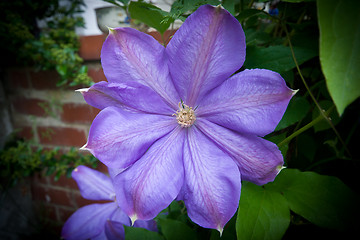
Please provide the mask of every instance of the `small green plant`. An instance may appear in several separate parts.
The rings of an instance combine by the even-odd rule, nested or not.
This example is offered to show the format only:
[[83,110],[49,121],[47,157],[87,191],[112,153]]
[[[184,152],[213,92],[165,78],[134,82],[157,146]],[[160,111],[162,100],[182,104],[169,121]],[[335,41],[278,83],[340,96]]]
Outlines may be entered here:
[[63,175],[70,177],[73,169],[79,165],[87,165],[95,168],[97,165],[97,159],[91,155],[79,152],[77,149],[73,148],[66,152],[62,151],[60,148],[48,149],[44,149],[43,147],[33,144],[29,141],[16,140],[8,144],[4,149],[0,151],[0,188],[3,189],[15,185],[17,182],[25,177],[31,176],[38,172],[41,172],[47,176],[54,174],[54,179],[57,180]]
[[[82,0],[65,1],[60,6],[60,0],[42,1],[29,0],[31,1],[14,0],[0,3],[0,35],[3,44],[0,47],[1,52],[8,57],[1,59],[1,64],[6,66],[11,64],[34,67],[38,70],[48,70],[55,69],[59,74],[61,78],[56,85],[60,86],[91,85],[93,80],[87,75],[87,66],[83,65],[83,59],[78,55],[79,45],[79,38],[75,31],[75,27],[84,27],[84,23],[83,18],[78,14],[82,12],[81,8],[84,4]],[[40,29],[37,23],[40,19],[45,25]]]
[[80,8],[83,4],[82,0],[71,1],[71,5],[58,8],[56,14],[51,18],[45,21],[45,26],[42,30],[39,38],[28,42],[25,47],[29,52],[32,59],[38,69],[41,70],[56,69],[62,79],[57,84],[57,86],[62,86],[68,83],[70,86],[81,85],[92,85],[92,80],[87,74],[87,66],[83,65],[82,66],[83,60],[78,54],[79,47],[79,38],[75,31],[75,27],[84,27],[84,23],[83,18],[75,15],[81,12]]

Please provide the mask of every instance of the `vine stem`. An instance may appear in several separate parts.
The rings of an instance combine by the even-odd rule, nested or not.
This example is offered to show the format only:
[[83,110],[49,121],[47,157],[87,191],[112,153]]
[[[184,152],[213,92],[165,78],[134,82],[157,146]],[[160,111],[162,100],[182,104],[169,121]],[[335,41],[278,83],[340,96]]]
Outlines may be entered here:
[[[296,131],[279,143],[278,146],[279,148],[288,143],[294,138],[301,134],[302,133],[315,125],[324,119],[323,115],[320,114],[319,116],[312,121]],[[334,108],[334,106],[333,106],[327,110],[327,111],[323,113],[327,118],[333,110]]]
[[[283,23],[281,23],[282,26],[286,34],[286,35],[291,52],[293,60],[295,64],[300,77],[305,87],[311,98],[320,112],[320,116],[318,117],[321,117],[327,121],[327,122],[333,130],[336,135],[342,144],[345,150],[348,154],[350,156],[352,155],[351,154],[346,145],[346,144],[336,129],[331,120],[325,113],[326,113],[319,104],[318,102],[311,91],[304,77],[303,76],[296,58],[295,55],[288,31],[286,25]],[[303,128],[307,126],[313,122],[313,121],[308,124],[303,127]],[[300,129],[294,133],[292,135],[301,130],[302,128]]]

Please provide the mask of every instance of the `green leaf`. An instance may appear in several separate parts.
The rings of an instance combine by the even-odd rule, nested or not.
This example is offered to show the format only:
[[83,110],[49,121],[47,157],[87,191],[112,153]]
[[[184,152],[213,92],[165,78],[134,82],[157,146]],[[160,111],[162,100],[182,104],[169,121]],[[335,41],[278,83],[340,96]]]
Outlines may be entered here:
[[253,28],[249,28],[244,30],[246,38],[246,44],[247,46],[256,45],[263,45],[271,42],[272,40],[271,36],[267,33],[263,31],[258,31]]
[[359,12],[360,6],[360,1],[338,0],[317,0],[318,10],[318,17],[320,32],[320,60],[323,72],[325,76],[328,89],[333,100],[340,115],[344,112],[345,108],[353,101],[360,96],[360,75],[358,71],[360,64],[360,16]]
[[[136,19],[141,21],[149,26],[154,28],[161,33],[164,33],[169,27],[174,18],[171,22],[170,19],[165,17],[169,17],[169,13],[164,11],[157,7],[151,4],[143,2],[136,2],[132,1],[129,5],[129,10],[131,18]],[[163,21],[165,18],[169,21]]]
[[314,0],[281,0],[284,2],[298,3],[301,2],[307,2],[316,1]]
[[140,239],[145,240],[164,240],[164,239],[159,233],[150,231],[143,228],[139,228],[124,226],[125,230],[125,240],[136,240]]
[[242,21],[246,19],[260,14],[264,14],[265,13],[261,10],[255,9],[246,9],[242,11],[241,11],[237,17],[235,18],[239,21]]
[[266,189],[248,182],[243,182],[236,224],[237,239],[281,239],[289,225],[290,221],[290,212],[285,198],[278,192]]
[[[283,132],[280,134],[275,135],[268,137],[267,135],[266,139],[278,145],[281,142],[286,139],[287,132]],[[279,149],[281,152],[285,160],[289,146],[287,145],[289,144],[283,144],[283,145],[279,147]]]
[[278,191],[286,198],[290,208],[292,211],[300,215],[309,221],[319,226],[341,230],[348,229],[359,212],[358,203],[360,198],[336,177],[325,176],[312,172],[301,172],[295,169],[283,169],[276,178],[274,182],[266,185],[266,189]]
[[235,15],[236,11],[235,10],[235,6],[238,2],[238,0],[223,0],[221,4],[221,5],[233,15]]
[[194,231],[188,226],[184,223],[176,220],[168,219],[159,219],[159,221],[161,228],[163,234],[167,240],[175,240],[190,239],[188,240],[196,239],[196,232]]
[[277,126],[275,130],[276,131],[283,129],[303,119],[307,114],[310,108],[310,105],[308,101],[303,97],[293,97],[290,102],[283,117]]
[[[266,48],[262,48],[250,46],[246,49],[247,53],[246,60],[244,64],[244,67],[249,69],[254,68],[262,68],[272,70],[281,73],[290,70],[296,66],[294,62],[292,57],[290,48],[282,45],[277,45],[275,46],[271,46]],[[298,47],[293,47],[295,55],[299,65],[312,58],[316,56],[317,52],[312,49],[308,48]]]

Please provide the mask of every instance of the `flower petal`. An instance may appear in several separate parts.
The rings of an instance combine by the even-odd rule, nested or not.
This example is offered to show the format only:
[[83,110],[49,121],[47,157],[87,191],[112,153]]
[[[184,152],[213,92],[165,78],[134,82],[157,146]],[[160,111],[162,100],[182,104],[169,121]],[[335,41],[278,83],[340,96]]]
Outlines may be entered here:
[[156,115],[137,113],[131,113],[115,107],[108,107],[101,111],[94,120],[91,126],[87,144],[82,148],[89,150],[92,154],[106,165],[111,168],[119,169],[127,167],[142,156],[151,145],[153,143],[158,139],[165,135],[178,125],[174,118],[161,115]]
[[131,222],[130,224],[130,218],[126,215],[124,211],[123,212],[119,206],[114,213],[108,218],[112,221],[118,222],[127,226],[130,226]]
[[123,224],[121,224],[121,223],[109,220],[107,220],[107,221],[105,224],[105,232],[107,240],[124,240],[125,238],[125,230]]
[[282,154],[275,144],[254,135],[246,134],[240,134],[203,119],[198,119],[197,126],[201,131],[215,142],[225,151],[231,155],[237,164],[240,170],[242,180],[250,181],[258,185],[262,185],[274,180],[284,163]]
[[156,221],[152,219],[152,220],[145,221],[143,220],[138,220],[134,223],[134,227],[142,228],[146,229],[150,231],[154,231],[154,232],[158,231],[157,226],[157,225]]
[[225,224],[229,221],[236,211],[239,201],[240,196],[241,182],[239,170],[234,161],[215,144],[195,127],[191,127],[188,131],[187,137],[184,146],[184,157],[185,181],[180,196],[184,201],[187,208],[188,214],[191,220],[203,227],[216,229],[221,232]]
[[92,106],[101,109],[111,106],[121,107],[122,108],[133,111],[139,111],[148,113],[163,114],[172,115],[174,111],[158,94],[148,87],[144,85],[135,82],[119,83],[109,83],[104,81],[95,84],[87,89],[81,89],[79,90],[84,97],[85,101]]
[[79,166],[73,170],[72,175],[73,179],[77,182],[81,195],[85,198],[91,200],[106,200],[115,201],[115,192],[112,183],[111,179],[104,174],[98,171],[92,169],[85,166]]
[[109,203],[101,204],[94,204],[88,205],[78,209],[75,213],[70,216],[70,217],[65,223],[62,229],[62,238],[69,240],[87,239],[96,237],[98,235],[104,230],[106,220],[116,209],[118,205],[114,202]]
[[199,99],[210,90],[219,85],[237,70],[241,67],[245,59],[245,35],[239,22],[228,12],[220,7],[213,7],[209,5],[205,5],[200,7],[191,15],[187,19],[177,32],[176,32],[166,48],[169,58],[169,67],[172,78],[176,88],[181,98],[188,105],[194,107]]
[[143,84],[151,88],[157,93],[171,106],[176,109],[179,98],[177,97],[177,93],[169,77],[166,55],[164,54],[165,48],[152,37],[151,36],[131,28],[116,28],[114,29],[110,29],[109,34],[103,45],[101,53],[101,61],[104,72],[108,82],[117,83],[133,81]]
[[171,133],[155,142],[144,155],[144,156],[123,172],[116,176],[114,180],[114,185],[119,205],[124,211],[131,218],[133,223],[136,219],[145,220],[149,220],[154,218],[159,212],[165,208],[175,199],[179,192],[183,183],[184,171],[183,172],[182,152],[184,136],[184,130],[177,126]]
[[253,133],[259,136],[263,136],[270,133],[274,130],[281,119],[294,92],[286,86],[286,84],[282,77],[277,73],[269,70],[261,69],[256,69],[252,70],[246,70],[236,74],[206,96],[200,104],[197,112],[197,116],[206,118],[208,120],[225,127],[243,133]]

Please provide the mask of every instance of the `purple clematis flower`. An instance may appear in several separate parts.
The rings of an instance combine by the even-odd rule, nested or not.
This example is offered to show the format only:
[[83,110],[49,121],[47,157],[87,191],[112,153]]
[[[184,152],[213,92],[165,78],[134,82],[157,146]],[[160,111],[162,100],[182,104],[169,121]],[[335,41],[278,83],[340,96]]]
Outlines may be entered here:
[[[104,174],[85,166],[79,166],[72,172],[72,176],[78,184],[81,194],[85,198],[91,200],[107,200],[111,202],[100,204],[91,204],[78,209],[65,223],[62,230],[62,238],[69,240],[94,239],[124,239],[124,234],[125,234],[123,225],[130,226],[130,219],[118,206],[115,200],[115,194],[112,182],[112,180]],[[135,222],[134,227],[139,227],[146,228],[153,231],[157,231],[156,223],[154,220],[146,221],[140,221]]]
[[221,233],[224,226],[236,211],[240,199],[241,179],[261,185],[274,180],[283,165],[283,158],[277,146],[261,138],[273,131],[281,119],[294,92],[286,86],[285,82],[279,74],[268,70],[260,69],[247,70],[231,75],[242,67],[245,57],[245,37],[241,25],[231,14],[222,8],[203,5],[187,19],[174,36],[166,48],[150,36],[130,28],[121,28],[111,29],[102,49],[101,58],[103,69],[108,81],[98,83],[89,88],[80,90],[88,104],[101,109],[91,126],[87,143],[83,148],[89,150],[92,154],[109,167],[124,170],[113,179],[119,205],[131,219],[152,219],[175,199],[184,201],[190,218],[202,227],[218,229]]

